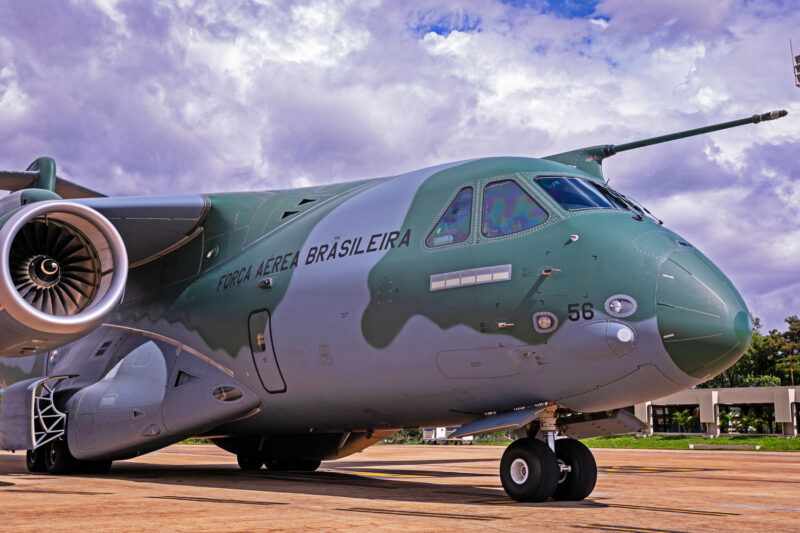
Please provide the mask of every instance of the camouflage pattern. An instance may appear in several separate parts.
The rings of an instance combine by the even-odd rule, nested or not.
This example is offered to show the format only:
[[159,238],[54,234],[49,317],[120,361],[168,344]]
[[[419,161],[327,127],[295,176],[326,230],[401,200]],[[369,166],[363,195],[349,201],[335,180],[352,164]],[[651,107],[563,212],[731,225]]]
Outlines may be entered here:
[[[454,163],[391,177],[295,190],[207,195],[209,211],[197,236],[167,255],[131,270],[124,302],[99,331],[54,353],[50,373],[81,374],[63,387],[79,389],[99,380],[130,352],[131,338],[152,334],[213,363],[260,399],[260,412],[214,429],[216,434],[259,435],[330,433],[467,422],[489,411],[504,411],[545,401],[588,412],[616,408],[681,390],[707,379],[734,363],[749,345],[751,323],[744,301],[727,278],[687,241],[651,219],[623,209],[565,210],[533,180],[541,176],[570,176],[602,183],[598,176],[553,160],[501,157]],[[617,294],[636,300],[635,312],[622,318],[609,314],[606,303]],[[552,328],[535,328],[534,317],[544,314],[555,319]],[[445,275],[443,290],[432,290],[432,279]],[[446,234],[449,242],[431,240]]]

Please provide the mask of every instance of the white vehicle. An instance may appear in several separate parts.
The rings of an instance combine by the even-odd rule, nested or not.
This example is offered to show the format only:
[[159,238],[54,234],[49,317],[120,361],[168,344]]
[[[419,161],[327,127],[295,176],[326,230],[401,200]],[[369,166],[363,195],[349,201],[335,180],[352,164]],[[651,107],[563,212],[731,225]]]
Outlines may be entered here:
[[459,427],[432,427],[430,428],[422,428],[423,435],[422,440],[424,444],[446,444],[450,443],[461,444],[463,443],[472,444],[474,439],[473,435],[462,437],[451,437]]

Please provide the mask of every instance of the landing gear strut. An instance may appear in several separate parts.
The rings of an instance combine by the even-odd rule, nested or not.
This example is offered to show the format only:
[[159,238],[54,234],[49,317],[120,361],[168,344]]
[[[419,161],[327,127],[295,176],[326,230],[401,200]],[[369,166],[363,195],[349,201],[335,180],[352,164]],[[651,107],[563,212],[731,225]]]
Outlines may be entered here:
[[544,441],[538,439],[533,435],[519,439],[510,445],[503,455],[500,465],[500,474],[502,485],[510,497],[520,502],[542,502],[551,497],[557,500],[577,501],[588,497],[595,487],[597,475],[596,463],[589,449],[579,441],[569,438],[556,439],[557,431],[555,412],[557,406],[553,405],[543,410],[539,417],[539,425]]

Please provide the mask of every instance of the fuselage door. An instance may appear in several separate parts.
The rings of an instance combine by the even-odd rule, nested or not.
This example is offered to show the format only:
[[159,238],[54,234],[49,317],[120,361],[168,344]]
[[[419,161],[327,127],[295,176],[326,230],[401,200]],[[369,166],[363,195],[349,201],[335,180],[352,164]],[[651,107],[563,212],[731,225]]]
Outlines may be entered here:
[[283,378],[274,349],[271,332],[271,324],[269,310],[260,310],[252,313],[249,318],[249,342],[255,365],[263,386],[269,393],[281,393],[286,391],[286,384]]

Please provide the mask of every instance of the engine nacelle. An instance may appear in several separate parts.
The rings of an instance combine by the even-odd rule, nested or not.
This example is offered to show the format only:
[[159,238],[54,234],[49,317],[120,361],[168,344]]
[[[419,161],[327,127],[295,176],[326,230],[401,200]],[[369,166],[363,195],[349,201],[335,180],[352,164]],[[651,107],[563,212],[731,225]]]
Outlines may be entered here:
[[93,209],[70,201],[57,200],[39,202],[23,206],[7,217],[0,228],[0,356],[24,356],[56,348],[80,337],[95,328],[115,308],[122,298],[127,280],[128,260],[125,244],[115,227],[102,215]]

